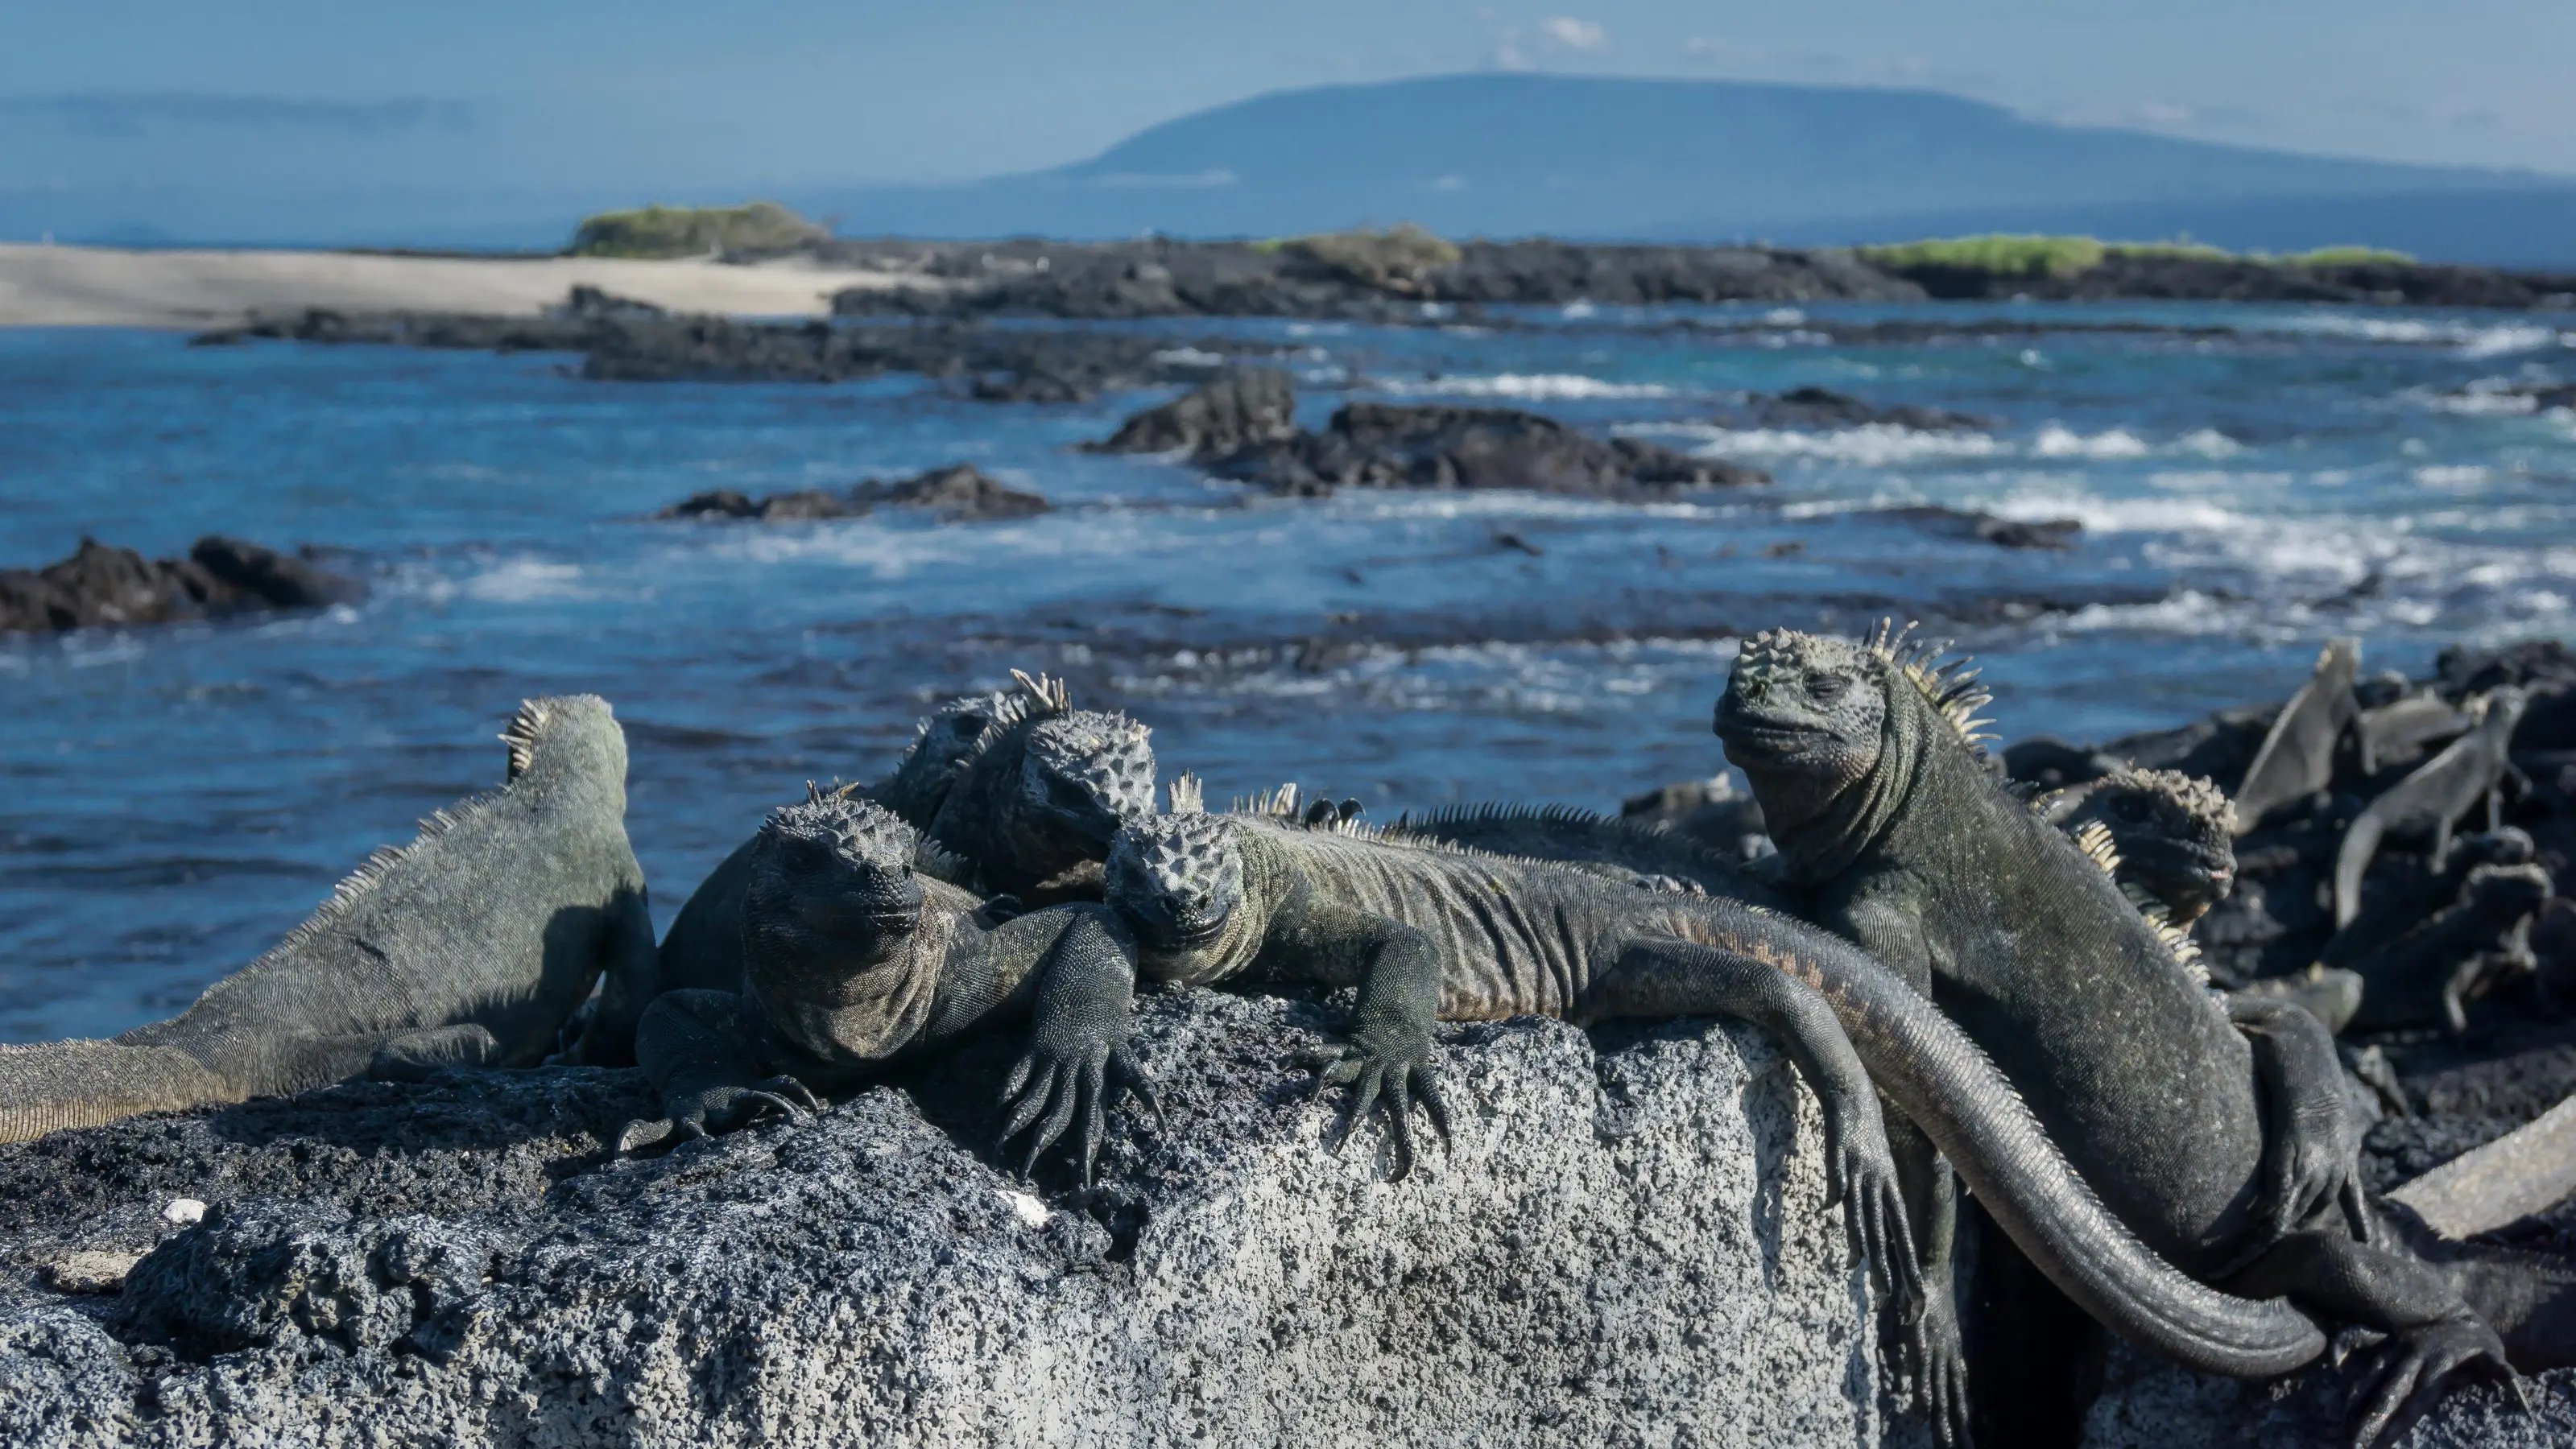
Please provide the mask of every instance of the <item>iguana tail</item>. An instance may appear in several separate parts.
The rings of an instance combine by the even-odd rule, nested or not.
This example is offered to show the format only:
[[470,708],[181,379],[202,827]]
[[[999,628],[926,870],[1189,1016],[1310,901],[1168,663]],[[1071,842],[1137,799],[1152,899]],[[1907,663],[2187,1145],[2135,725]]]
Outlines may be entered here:
[[2353,822],[2344,835],[2337,852],[2334,877],[2334,905],[2337,929],[2350,924],[2360,911],[2362,881],[2386,831],[2386,822],[2376,812],[2365,810]]
[[1776,967],[1816,988],[1830,1004],[1873,1080],[1934,1142],[2017,1246],[2079,1306],[2114,1331],[2196,1370],[2245,1378],[2274,1377],[2318,1357],[2327,1344],[2316,1326],[2284,1300],[2255,1301],[2221,1293],[2185,1275],[2155,1254],[2103,1205],[2058,1150],[2012,1085],[1976,1045],[1929,1001],[1860,949],[1818,931],[1784,953],[1775,945],[1761,954]]
[[58,1130],[103,1124],[138,1114],[243,1100],[248,1094],[180,1048],[91,1040],[71,1040],[33,1045],[0,1045],[0,1143],[24,1141]]

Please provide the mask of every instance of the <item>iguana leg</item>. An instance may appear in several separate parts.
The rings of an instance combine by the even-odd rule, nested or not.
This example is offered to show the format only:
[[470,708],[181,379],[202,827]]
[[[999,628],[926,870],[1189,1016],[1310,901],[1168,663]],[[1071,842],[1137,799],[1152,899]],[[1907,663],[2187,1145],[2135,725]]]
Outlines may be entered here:
[[1912,1381],[1914,1404],[1930,1419],[1937,1441],[1944,1446],[1966,1446],[1969,1441],[1969,1407],[1966,1358],[1957,1303],[1954,1269],[1958,1212],[1955,1177],[1928,1137],[1883,1099],[1882,1111],[1908,1219],[1916,1228],[1921,1292],[1902,1308],[1904,1376]]
[[632,1123],[620,1134],[617,1149],[621,1154],[677,1139],[688,1140],[733,1130],[754,1120],[764,1109],[775,1109],[794,1119],[822,1105],[807,1086],[793,1075],[772,1074],[741,997],[731,993],[694,989],[663,994],[646,1009],[635,1035],[638,1063],[663,1094],[665,1116],[661,1121]]
[[2262,1171],[2265,1199],[2262,1233],[2251,1249],[2258,1252],[2331,1206],[2339,1206],[2356,1237],[2368,1242],[2371,1224],[2357,1172],[2358,1133],[2345,1104],[2345,1078],[2335,1044],[2322,1022],[2304,1008],[2279,997],[2232,995],[2225,999],[2229,1017],[2248,1039],[2265,1099],[2267,1128]]
[[634,1039],[639,1019],[660,988],[660,964],[645,890],[621,891],[612,906],[602,950],[602,985],[591,1020],[564,1059],[572,1065],[625,1066],[635,1063]]
[[[1969,1438],[1970,1411],[1966,1358],[1958,1306],[1954,1268],[1957,1204],[1955,1178],[1928,1139],[1888,1104],[1883,1112],[1897,1160],[1910,1221],[1918,1225],[1920,1294],[1907,1305],[1909,1334],[1901,1343],[1903,1376],[1913,1382],[1915,1406],[1931,1420],[1937,1439],[1945,1445],[1965,1445]],[[1917,992],[1930,999],[1933,985],[1932,959],[1917,917],[1883,900],[1865,898],[1845,903],[1830,923],[1837,932],[1860,943]]]
[[1923,1287],[1894,1162],[1874,1087],[1829,1005],[1812,987],[1755,958],[1673,938],[1645,938],[1625,945],[1612,968],[1594,980],[1581,1002],[1582,1018],[1726,1015],[1762,1028],[1788,1054],[1822,1107],[1826,1140],[1829,1207],[1843,1204],[1854,1258],[1871,1264],[1880,1281],[1903,1301],[1913,1302]]
[[2402,1251],[2358,1242],[2338,1230],[2306,1230],[2292,1233],[2219,1286],[2250,1298],[2286,1297],[2303,1310],[2388,1334],[2378,1361],[2356,1394],[2356,1402],[2367,1400],[2356,1430],[2356,1445],[2371,1445],[2410,1399],[2458,1369],[2483,1365],[2487,1371],[2511,1380],[2513,1373],[2496,1333],[2476,1318],[2440,1270]]
[[1006,1118],[997,1146],[1035,1125],[1022,1172],[1032,1171],[1039,1156],[1079,1118],[1082,1182],[1090,1184],[1104,1130],[1104,1104],[1119,1089],[1130,1091],[1159,1122],[1160,1112],[1150,1081],[1128,1048],[1135,967],[1131,947],[1102,915],[1082,914],[1059,937],[1040,966],[1027,1051],[1014,1066],[1002,1095]]
[[1421,929],[1350,907],[1308,899],[1274,916],[1263,951],[1281,946],[1309,964],[1318,979],[1338,982],[1356,978],[1360,996],[1351,1016],[1347,1042],[1319,1063],[1318,1090],[1348,1083],[1353,1089],[1329,1145],[1338,1151],[1355,1125],[1382,1101],[1389,1118],[1395,1181],[1409,1175],[1415,1155],[1411,1132],[1411,1108],[1417,1098],[1445,1145],[1449,1134],[1449,1113],[1437,1079],[1431,1033],[1441,1003],[1443,963],[1435,940]]

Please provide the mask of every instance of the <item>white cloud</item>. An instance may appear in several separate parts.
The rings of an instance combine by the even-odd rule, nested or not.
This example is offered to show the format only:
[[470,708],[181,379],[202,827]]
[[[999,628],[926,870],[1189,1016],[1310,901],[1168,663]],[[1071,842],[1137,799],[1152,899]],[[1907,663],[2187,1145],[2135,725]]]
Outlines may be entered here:
[[1555,17],[1543,21],[1538,28],[1542,42],[1554,48],[1578,52],[1598,52],[1608,48],[1608,34],[1600,23],[1569,17]]

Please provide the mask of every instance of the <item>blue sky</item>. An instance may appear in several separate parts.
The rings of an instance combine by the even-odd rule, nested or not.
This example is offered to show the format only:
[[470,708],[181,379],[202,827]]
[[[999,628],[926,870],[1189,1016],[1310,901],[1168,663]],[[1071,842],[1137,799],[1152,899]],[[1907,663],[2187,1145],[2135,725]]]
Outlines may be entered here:
[[766,184],[969,177],[1075,160],[1153,121],[1275,87],[1498,67],[1922,86],[1998,101],[2035,116],[2349,155],[2576,170],[2576,5],[2564,0],[2480,0],[2434,8],[2391,1],[2171,0],[2119,7],[2024,0],[1848,0],[1833,7],[1633,1],[1560,9],[1469,3],[1314,0],[1300,5],[1087,0],[1080,4],[937,3],[610,4],[467,0],[395,7],[275,0],[240,6],[166,0],[0,1],[0,186],[223,184],[757,189]]

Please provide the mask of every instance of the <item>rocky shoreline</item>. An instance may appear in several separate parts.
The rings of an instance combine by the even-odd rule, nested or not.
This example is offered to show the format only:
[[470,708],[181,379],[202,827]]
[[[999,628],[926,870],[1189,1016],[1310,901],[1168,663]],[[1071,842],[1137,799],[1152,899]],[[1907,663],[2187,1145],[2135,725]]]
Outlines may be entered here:
[[1578,244],[1543,240],[1451,244],[1398,230],[1261,243],[1187,242],[1161,238],[1100,244],[831,239],[802,249],[821,264],[883,273],[922,285],[845,290],[833,302],[841,315],[1034,316],[1079,319],[1236,315],[1403,322],[1499,305],[1864,301],[1888,302],[1996,298],[2258,301],[2526,309],[2576,306],[2576,276],[2387,260],[2303,263],[2187,254],[2120,253],[2070,279],[1963,267],[1882,264],[1854,249]]
[[185,557],[148,560],[134,550],[112,547],[85,536],[71,556],[40,568],[0,570],[0,634],[61,632],[81,628],[158,624],[252,613],[313,609],[360,600],[366,593],[363,583],[318,566],[309,553],[294,556],[219,535],[200,538]]

